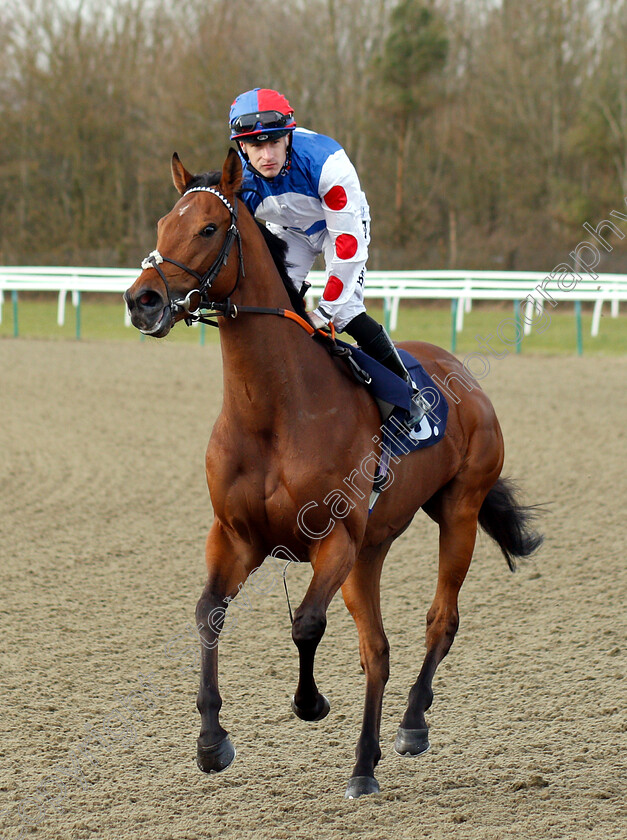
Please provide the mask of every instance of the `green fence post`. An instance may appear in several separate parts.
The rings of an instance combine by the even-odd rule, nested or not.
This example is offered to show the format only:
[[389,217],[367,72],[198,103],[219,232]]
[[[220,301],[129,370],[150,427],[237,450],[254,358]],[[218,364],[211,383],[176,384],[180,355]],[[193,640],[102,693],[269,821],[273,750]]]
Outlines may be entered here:
[[13,326],[13,336],[17,338],[19,334],[18,317],[18,295],[17,290],[12,290],[12,304]]
[[516,354],[519,354],[521,352],[522,340],[522,328],[520,314],[520,301],[514,300],[514,317],[516,333]]
[[390,334],[391,314],[391,309],[388,298],[384,298],[383,303],[384,325],[387,333]]
[[579,356],[583,355],[582,321],[582,306],[581,301],[575,301],[576,337],[577,335],[577,353]]
[[76,302],[76,330],[75,332],[77,341],[81,338],[81,292],[77,290],[76,295],[77,295]]
[[205,324],[201,322],[200,325],[200,346],[204,346],[205,344]]

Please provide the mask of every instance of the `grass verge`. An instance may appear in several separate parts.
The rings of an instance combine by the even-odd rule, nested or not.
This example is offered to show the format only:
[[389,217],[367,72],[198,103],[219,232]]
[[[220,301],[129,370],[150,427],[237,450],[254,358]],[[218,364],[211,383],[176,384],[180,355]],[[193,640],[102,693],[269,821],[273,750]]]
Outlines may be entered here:
[[[79,313],[69,302],[66,308],[66,323],[58,327],[56,299],[32,298],[21,294],[18,306],[17,331],[21,338],[75,339],[78,333],[82,340],[145,341],[133,328],[124,325],[124,307],[122,303],[93,295],[83,295]],[[456,353],[461,356],[474,352],[490,355],[485,342],[498,352],[516,352],[512,305],[480,304],[464,316],[464,330],[456,335]],[[429,304],[408,303],[400,306],[398,327],[393,334],[394,341],[423,340],[451,349],[452,327],[449,303]],[[549,313],[550,320],[541,333],[538,328],[522,338],[521,353],[574,355],[577,351],[576,322],[573,303],[561,303]],[[616,356],[627,354],[627,333],[624,313],[617,318],[610,318],[609,304],[606,304],[599,335],[594,338],[590,335],[592,312],[585,310],[582,318],[583,348],[584,354]],[[208,327],[187,327],[181,323],[166,339],[177,343],[215,343],[219,341],[218,330]],[[5,298],[0,326],[0,337],[9,337],[15,334],[12,302]],[[383,323],[383,312],[380,306],[372,305],[367,309],[373,317]]]

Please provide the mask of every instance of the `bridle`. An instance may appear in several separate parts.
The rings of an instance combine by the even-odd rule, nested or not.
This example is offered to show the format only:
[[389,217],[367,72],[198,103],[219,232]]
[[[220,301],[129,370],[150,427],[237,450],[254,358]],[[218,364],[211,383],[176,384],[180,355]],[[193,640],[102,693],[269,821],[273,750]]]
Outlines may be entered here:
[[[166,290],[172,325],[178,312],[182,310],[185,314],[184,319],[188,326],[197,321],[209,323],[201,313],[201,310],[212,310],[212,314],[224,314],[232,305],[229,300],[239,283],[240,277],[245,275],[244,268],[241,238],[237,223],[237,200],[235,196],[233,204],[218,190],[213,187],[198,186],[191,188],[184,193],[183,197],[194,192],[208,192],[218,197],[230,213],[230,224],[220,251],[216,259],[203,275],[183,263],[160,254],[158,250],[154,250],[141,262],[142,270],[153,268],[158,272]],[[237,276],[233,287],[222,303],[209,300],[208,293],[221,270],[226,263],[233,245],[236,240],[238,244],[239,260]],[[197,280],[198,287],[189,291],[184,298],[172,298],[168,281],[160,265],[165,262],[175,265]],[[191,301],[193,295],[198,295],[198,304],[194,308]]]
[[[237,224],[237,197],[234,197],[233,206],[220,191],[213,187],[197,186],[185,191],[183,197],[194,192],[208,192],[219,198],[230,213],[230,224],[218,256],[206,272],[202,275],[183,263],[160,254],[158,250],[154,250],[141,262],[142,270],[153,268],[158,272],[166,291],[172,327],[174,323],[176,314],[181,310],[185,313],[183,319],[188,326],[198,322],[216,327],[220,325],[210,317],[225,316],[236,318],[240,312],[274,315],[294,321],[311,336],[321,338],[325,344],[330,344],[333,355],[344,355],[335,342],[335,330],[331,323],[331,334],[315,329],[310,323],[291,310],[281,308],[235,305],[230,298],[237,288],[241,277],[245,277],[241,236]],[[237,275],[232,290],[220,301],[212,301],[208,295],[215,280],[228,259],[233,244],[237,239],[239,258]],[[198,281],[198,287],[188,292],[184,298],[172,298],[168,281],[161,267],[163,263],[173,264],[187,273]],[[191,299],[193,295],[198,295],[198,305],[192,309]]]

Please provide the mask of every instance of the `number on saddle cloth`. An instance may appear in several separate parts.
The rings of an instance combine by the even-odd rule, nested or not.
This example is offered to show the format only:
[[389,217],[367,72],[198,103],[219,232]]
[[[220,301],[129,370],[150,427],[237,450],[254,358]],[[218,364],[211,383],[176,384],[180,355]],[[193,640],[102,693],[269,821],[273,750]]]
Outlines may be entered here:
[[[445,396],[419,362],[407,352],[401,349],[402,359],[412,379],[414,387],[358,348],[337,341],[338,345],[347,348],[354,363],[370,377],[369,390],[381,408],[381,403],[394,407],[392,412],[381,413],[384,419],[383,439],[390,448],[392,455],[402,455],[419,448],[423,448],[433,445],[443,438],[446,428],[449,407]],[[421,399],[425,413],[419,425],[410,431],[403,423],[412,406],[412,400]]]

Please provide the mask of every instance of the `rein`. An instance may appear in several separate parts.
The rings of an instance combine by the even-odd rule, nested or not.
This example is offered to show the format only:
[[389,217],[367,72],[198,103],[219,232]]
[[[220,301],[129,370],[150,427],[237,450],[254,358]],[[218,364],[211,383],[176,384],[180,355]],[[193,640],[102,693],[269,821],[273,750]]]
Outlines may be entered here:
[[[325,332],[316,329],[302,317],[293,311],[281,308],[262,307],[237,305],[232,303],[229,297],[223,302],[214,302],[210,303],[211,310],[203,314],[196,312],[192,314],[190,320],[219,328],[219,323],[209,318],[222,316],[236,318],[240,313],[263,314],[274,315],[292,320],[308,332],[312,336],[320,333],[326,336]],[[331,323],[331,334],[334,339],[335,333],[334,328]]]

